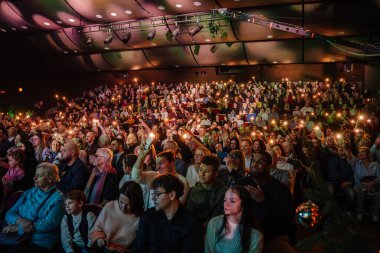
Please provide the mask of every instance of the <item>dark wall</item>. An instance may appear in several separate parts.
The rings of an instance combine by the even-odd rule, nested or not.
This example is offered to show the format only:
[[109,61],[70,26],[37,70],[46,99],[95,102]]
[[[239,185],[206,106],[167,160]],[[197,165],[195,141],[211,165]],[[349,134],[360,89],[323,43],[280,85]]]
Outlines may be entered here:
[[[132,82],[134,78],[138,78],[139,82],[145,82],[160,81],[177,83],[186,81],[191,82],[222,81],[226,81],[231,79],[235,81],[244,81],[251,80],[252,76],[255,76],[257,80],[277,81],[287,77],[291,80],[322,80],[327,77],[333,80],[343,77],[347,80],[356,81],[364,81],[364,65],[358,64],[353,64],[353,72],[345,72],[344,64],[340,63],[330,63],[328,64],[300,64],[278,65],[256,66],[243,66],[244,74],[236,74],[218,75],[215,67],[196,68],[161,70],[146,70],[123,72],[107,72],[84,73],[30,73],[4,74],[0,76],[0,90],[6,90],[7,94],[0,94],[0,104],[10,105],[14,105],[17,110],[24,110],[33,106],[34,102],[38,99],[42,99],[49,105],[54,104],[54,95],[58,94],[70,97],[79,96],[83,91],[102,84],[109,84],[111,85],[119,83]],[[195,72],[204,72],[206,76],[196,76]],[[23,93],[17,92],[18,87],[23,87]],[[122,77],[127,73],[128,77]]]

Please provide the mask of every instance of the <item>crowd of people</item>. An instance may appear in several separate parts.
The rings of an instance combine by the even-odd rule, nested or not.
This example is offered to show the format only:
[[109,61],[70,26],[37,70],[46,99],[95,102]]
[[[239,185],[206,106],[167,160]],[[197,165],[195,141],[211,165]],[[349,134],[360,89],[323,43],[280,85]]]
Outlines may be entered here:
[[[334,81],[292,81],[285,79],[278,82],[258,82],[254,79],[245,83],[227,82],[165,84],[161,83],[133,83],[111,86],[99,86],[72,100],[55,93],[56,106],[45,112],[42,100],[37,102],[33,112],[15,114],[2,112],[0,116],[0,172],[2,176],[1,203],[3,221],[0,226],[4,235],[14,234],[23,239],[12,245],[1,245],[2,252],[80,252],[219,253],[242,252],[247,253],[298,252],[295,248],[296,236],[295,208],[306,200],[304,194],[305,190],[315,187],[309,177],[310,170],[317,170],[326,187],[342,208],[360,221],[368,213],[374,222],[378,222],[380,213],[380,114],[379,91],[368,91],[344,80]],[[9,208],[8,203],[18,191],[23,191],[20,198]],[[98,213],[94,209],[94,204],[102,210]]]

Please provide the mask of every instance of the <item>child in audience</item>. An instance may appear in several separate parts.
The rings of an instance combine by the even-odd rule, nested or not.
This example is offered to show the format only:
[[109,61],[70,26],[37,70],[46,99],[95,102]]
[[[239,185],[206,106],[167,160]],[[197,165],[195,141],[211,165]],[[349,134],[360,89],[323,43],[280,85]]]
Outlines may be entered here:
[[86,211],[83,207],[86,202],[85,194],[81,191],[77,190],[72,190],[67,194],[65,202],[65,207],[67,214],[63,218],[61,224],[61,240],[63,249],[67,253],[85,253],[90,252],[89,248],[91,245],[89,234],[94,225],[96,220],[96,216],[91,212]]

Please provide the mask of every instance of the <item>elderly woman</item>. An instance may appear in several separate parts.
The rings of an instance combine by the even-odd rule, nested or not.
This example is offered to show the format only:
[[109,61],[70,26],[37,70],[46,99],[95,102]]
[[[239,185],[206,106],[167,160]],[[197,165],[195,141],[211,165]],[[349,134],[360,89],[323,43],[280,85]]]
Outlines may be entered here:
[[106,252],[131,252],[131,246],[136,237],[136,232],[140,217],[144,211],[144,205],[142,193],[142,190],[139,184],[133,181],[128,181],[120,188],[118,200],[107,203],[100,214],[95,224],[91,234],[91,240],[93,244]]
[[60,223],[64,213],[64,195],[56,188],[56,184],[59,179],[58,169],[56,165],[44,162],[38,165],[36,169],[36,173],[34,179],[34,187],[24,192],[20,199],[16,203],[6,214],[5,219],[8,225],[3,229],[3,233],[7,233],[18,232],[20,235],[25,234],[30,234],[30,240],[24,245],[14,247],[7,252],[11,253],[22,252],[45,253],[52,249],[59,239],[59,233]]
[[85,188],[85,193],[89,204],[94,204],[105,205],[109,201],[117,199],[118,185],[118,180],[116,175],[116,171],[111,164],[113,156],[112,151],[107,148],[98,148],[95,154],[95,159],[93,162],[94,168]]

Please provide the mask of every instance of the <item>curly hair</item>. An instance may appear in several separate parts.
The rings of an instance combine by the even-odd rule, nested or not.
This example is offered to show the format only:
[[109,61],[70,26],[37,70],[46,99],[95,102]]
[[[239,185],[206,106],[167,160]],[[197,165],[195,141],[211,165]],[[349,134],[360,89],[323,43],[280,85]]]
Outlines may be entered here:
[[16,147],[11,147],[7,152],[7,157],[11,157],[18,162],[19,166],[23,168],[26,160],[26,156],[24,152]]

